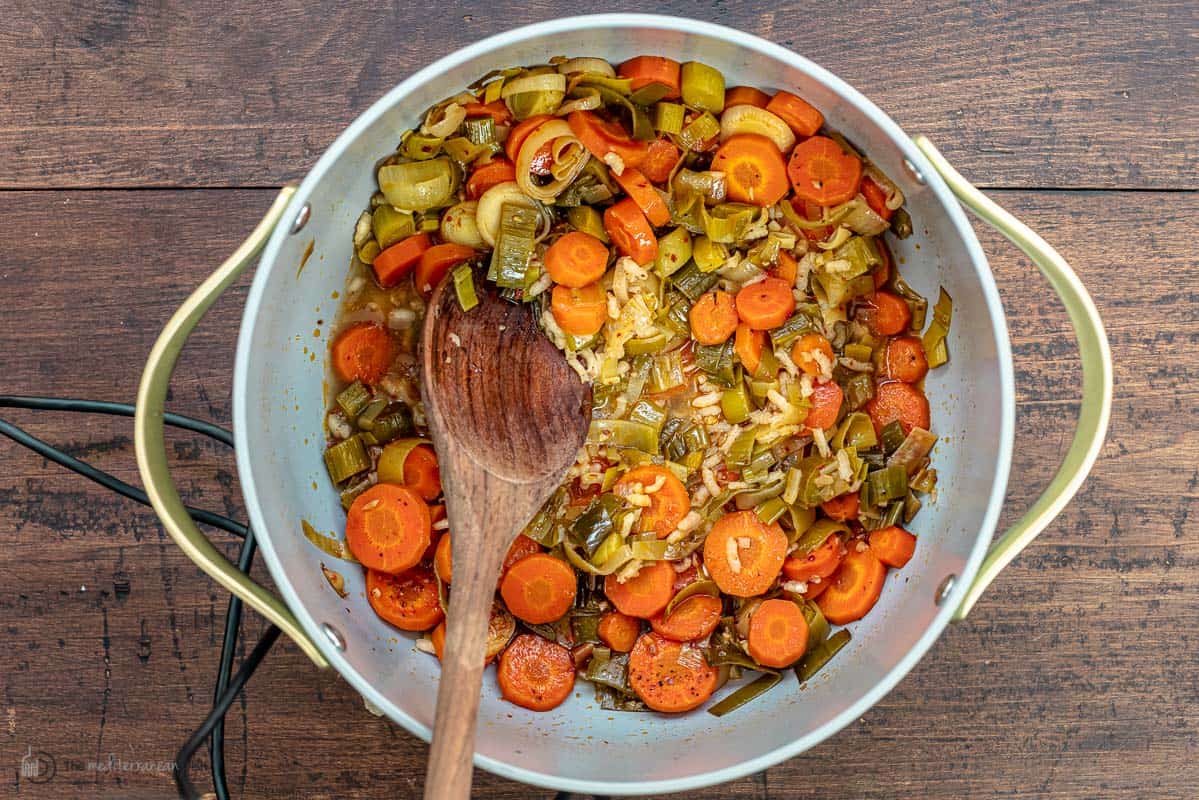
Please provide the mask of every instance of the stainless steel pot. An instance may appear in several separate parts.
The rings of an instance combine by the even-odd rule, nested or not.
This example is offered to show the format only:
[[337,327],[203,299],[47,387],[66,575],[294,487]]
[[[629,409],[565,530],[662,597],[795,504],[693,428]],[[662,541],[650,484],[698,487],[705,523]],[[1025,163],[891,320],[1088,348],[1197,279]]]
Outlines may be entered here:
[[[615,62],[644,52],[705,61],[723,71],[730,83],[783,88],[800,93],[898,182],[906,197],[917,233],[895,246],[909,283],[927,296],[943,284],[955,299],[951,362],[929,376],[927,386],[938,434],[939,499],[924,510],[915,528],[921,544],[900,580],[888,581],[877,610],[855,626],[853,641],[820,676],[801,689],[790,675],[771,697],[719,720],[700,710],[681,717],[601,712],[585,686],[554,712],[536,714],[505,704],[489,681],[481,705],[476,764],[510,778],[552,788],[605,794],[659,794],[727,781],[769,767],[824,740],[875,704],[920,659],[951,620],[963,618],[995,575],[1056,516],[1077,490],[1098,455],[1110,412],[1111,366],[1106,338],[1094,305],[1075,274],[1050,246],[968,184],[923,137],[911,138],[871,102],[835,76],[789,50],[739,31],[693,20],[647,15],[601,15],[554,20],[503,33],[451,54],[403,81],[346,128],[297,188],[285,189],[249,239],[194,293],[168,324],[149,357],[138,398],[136,449],[143,481],[168,532],[201,568],[286,632],[320,668],[333,667],[373,705],[418,736],[428,739],[437,690],[438,664],[370,611],[358,570],[345,570],[350,597],[343,601],[329,588],[318,567],[322,557],[298,532],[301,517],[324,530],[341,530],[345,519],[322,462],[325,364],[308,356],[318,319],[332,320],[350,256],[352,227],[374,185],[373,165],[428,106],[492,69],[544,61],[554,54],[601,55]],[[234,372],[234,419],[240,480],[251,522],[282,600],[238,572],[188,519],[167,467],[161,415],[170,374],[185,338],[209,306],[261,250],[262,258],[245,308]],[[1077,432],[1061,469],[1029,512],[989,550],[1008,479],[1015,405],[1012,363],[1004,315],[989,267],[958,200],[1002,232],[1036,262],[1065,305],[1075,327],[1083,368],[1083,400]],[[310,244],[314,248],[304,270],[297,271]]]

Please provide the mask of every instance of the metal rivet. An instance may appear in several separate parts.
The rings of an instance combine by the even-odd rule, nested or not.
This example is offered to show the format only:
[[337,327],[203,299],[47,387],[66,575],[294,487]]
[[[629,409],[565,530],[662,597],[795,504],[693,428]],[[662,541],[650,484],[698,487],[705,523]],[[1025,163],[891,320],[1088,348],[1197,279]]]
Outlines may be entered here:
[[338,630],[328,623],[322,623],[321,627],[323,632],[335,648],[339,651],[344,651],[346,647],[346,643],[343,635]]
[[297,233],[303,229],[309,220],[311,213],[310,205],[306,202],[298,212],[291,228],[291,234]]
[[945,601],[951,592],[956,582],[956,575],[951,573],[944,578],[937,590],[935,597],[935,603],[939,606]]
[[926,181],[923,175],[906,156],[903,160],[903,166],[913,180],[920,185],[925,185]]

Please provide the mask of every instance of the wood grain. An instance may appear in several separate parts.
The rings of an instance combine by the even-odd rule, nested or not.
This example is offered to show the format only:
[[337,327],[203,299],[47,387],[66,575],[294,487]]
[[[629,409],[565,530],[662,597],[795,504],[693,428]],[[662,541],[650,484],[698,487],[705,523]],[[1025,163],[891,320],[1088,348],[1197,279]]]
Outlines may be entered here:
[[[1195,270],[1197,193],[1011,191],[996,198],[1035,226],[1078,268],[1105,317],[1116,361],[1116,402],[1109,442],[1078,500],[995,583],[967,621],[950,629],[906,679],[859,722],[812,751],[755,777],[691,794],[698,800],[722,798],[1069,798],[1192,798],[1199,781],[1199,686],[1194,677],[1199,641],[1199,314],[1199,274]],[[0,764],[6,770],[0,796],[52,800],[95,797],[160,798],[172,795],[166,772],[88,769],[87,760],[166,761],[207,711],[226,596],[168,541],[151,513],[108,495],[0,439],[0,571],[8,585],[0,597],[5,647],[0,650],[0,686],[6,718]],[[269,206],[273,191],[0,192],[0,296],[4,391],[130,399],[146,352],[163,320]],[[366,712],[353,690],[333,675],[317,673],[293,645],[279,645],[230,715],[228,748],[232,789],[238,798],[417,798],[428,748],[405,731]],[[1028,262],[990,230],[980,229],[1008,311],[1017,369],[1018,432],[1005,521],[1011,522],[1045,485],[1069,439],[1078,403],[1077,361],[1064,312]],[[214,307],[188,344],[176,375],[170,409],[229,422],[232,351],[246,285],[244,280]],[[3,413],[126,479],[136,481],[128,422]],[[177,478],[187,501],[241,516],[231,455],[187,436],[172,438]],[[16,766],[28,747],[55,755],[60,772],[50,784],[20,782]],[[524,800],[551,795],[479,772],[476,796]],[[251,614],[245,634],[254,641],[262,622]],[[233,539],[215,537],[231,555]]]
[[[433,14],[422,3],[313,4],[292,0],[240,3],[103,0],[84,5],[3,0],[0,34],[0,188],[270,186],[300,178],[341,130],[393,84],[445,53],[518,25],[588,11],[647,11],[646,3],[618,0],[594,9],[559,0],[497,0],[484,6],[458,0],[438,4]],[[786,46],[830,69],[866,94],[910,132],[927,134],[970,179],[984,186],[1173,189],[1199,187],[1199,95],[1194,90],[1199,7],[1189,0],[1131,3],[1109,0],[1053,2],[926,2],[764,3],[759,0],[669,0],[651,9],[735,26]]]

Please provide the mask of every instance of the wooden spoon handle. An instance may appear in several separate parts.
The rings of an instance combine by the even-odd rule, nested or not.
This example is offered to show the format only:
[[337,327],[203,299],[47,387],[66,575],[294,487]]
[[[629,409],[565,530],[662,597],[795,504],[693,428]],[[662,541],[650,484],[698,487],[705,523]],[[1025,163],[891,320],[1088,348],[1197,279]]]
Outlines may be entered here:
[[434,730],[426,776],[424,800],[464,800],[470,796],[476,720],[480,700],[488,627],[501,558],[487,557],[491,554],[475,553],[472,559],[455,559],[454,585],[451,592],[446,635],[439,685]]

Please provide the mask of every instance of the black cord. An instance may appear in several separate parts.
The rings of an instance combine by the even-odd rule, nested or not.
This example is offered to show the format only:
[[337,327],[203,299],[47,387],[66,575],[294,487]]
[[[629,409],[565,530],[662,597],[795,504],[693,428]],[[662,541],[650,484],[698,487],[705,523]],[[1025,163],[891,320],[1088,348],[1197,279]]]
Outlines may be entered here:
[[[0,407],[107,414],[115,416],[134,417],[136,413],[136,407],[129,404],[81,399],[27,396],[0,395]],[[234,443],[232,432],[212,423],[190,417],[167,412],[163,416],[168,426],[192,431],[209,437],[232,447]]]
[[189,778],[188,773],[191,759],[206,739],[213,733],[232,703],[273,645],[280,633],[280,628],[271,624],[230,681],[228,687],[203,722],[180,749],[176,758],[175,781],[181,797],[185,800],[199,800],[201,795]]
[[[226,690],[232,668],[232,663],[238,637],[242,613],[242,601],[235,595],[231,595],[226,614],[225,627],[216,687],[214,694],[214,709]],[[222,715],[213,728],[209,744],[212,777],[217,800],[230,800],[224,763],[224,716]],[[248,575],[251,568],[256,550],[256,542],[251,528],[242,544],[237,564],[239,570]]]
[[[144,491],[125,482],[106,472],[76,458],[31,435],[16,425],[0,418],[0,433],[21,445],[56,463],[125,497],[148,506],[151,502]],[[184,507],[197,522],[218,528],[241,538],[245,538],[247,531],[246,526],[220,514],[188,506]]]

